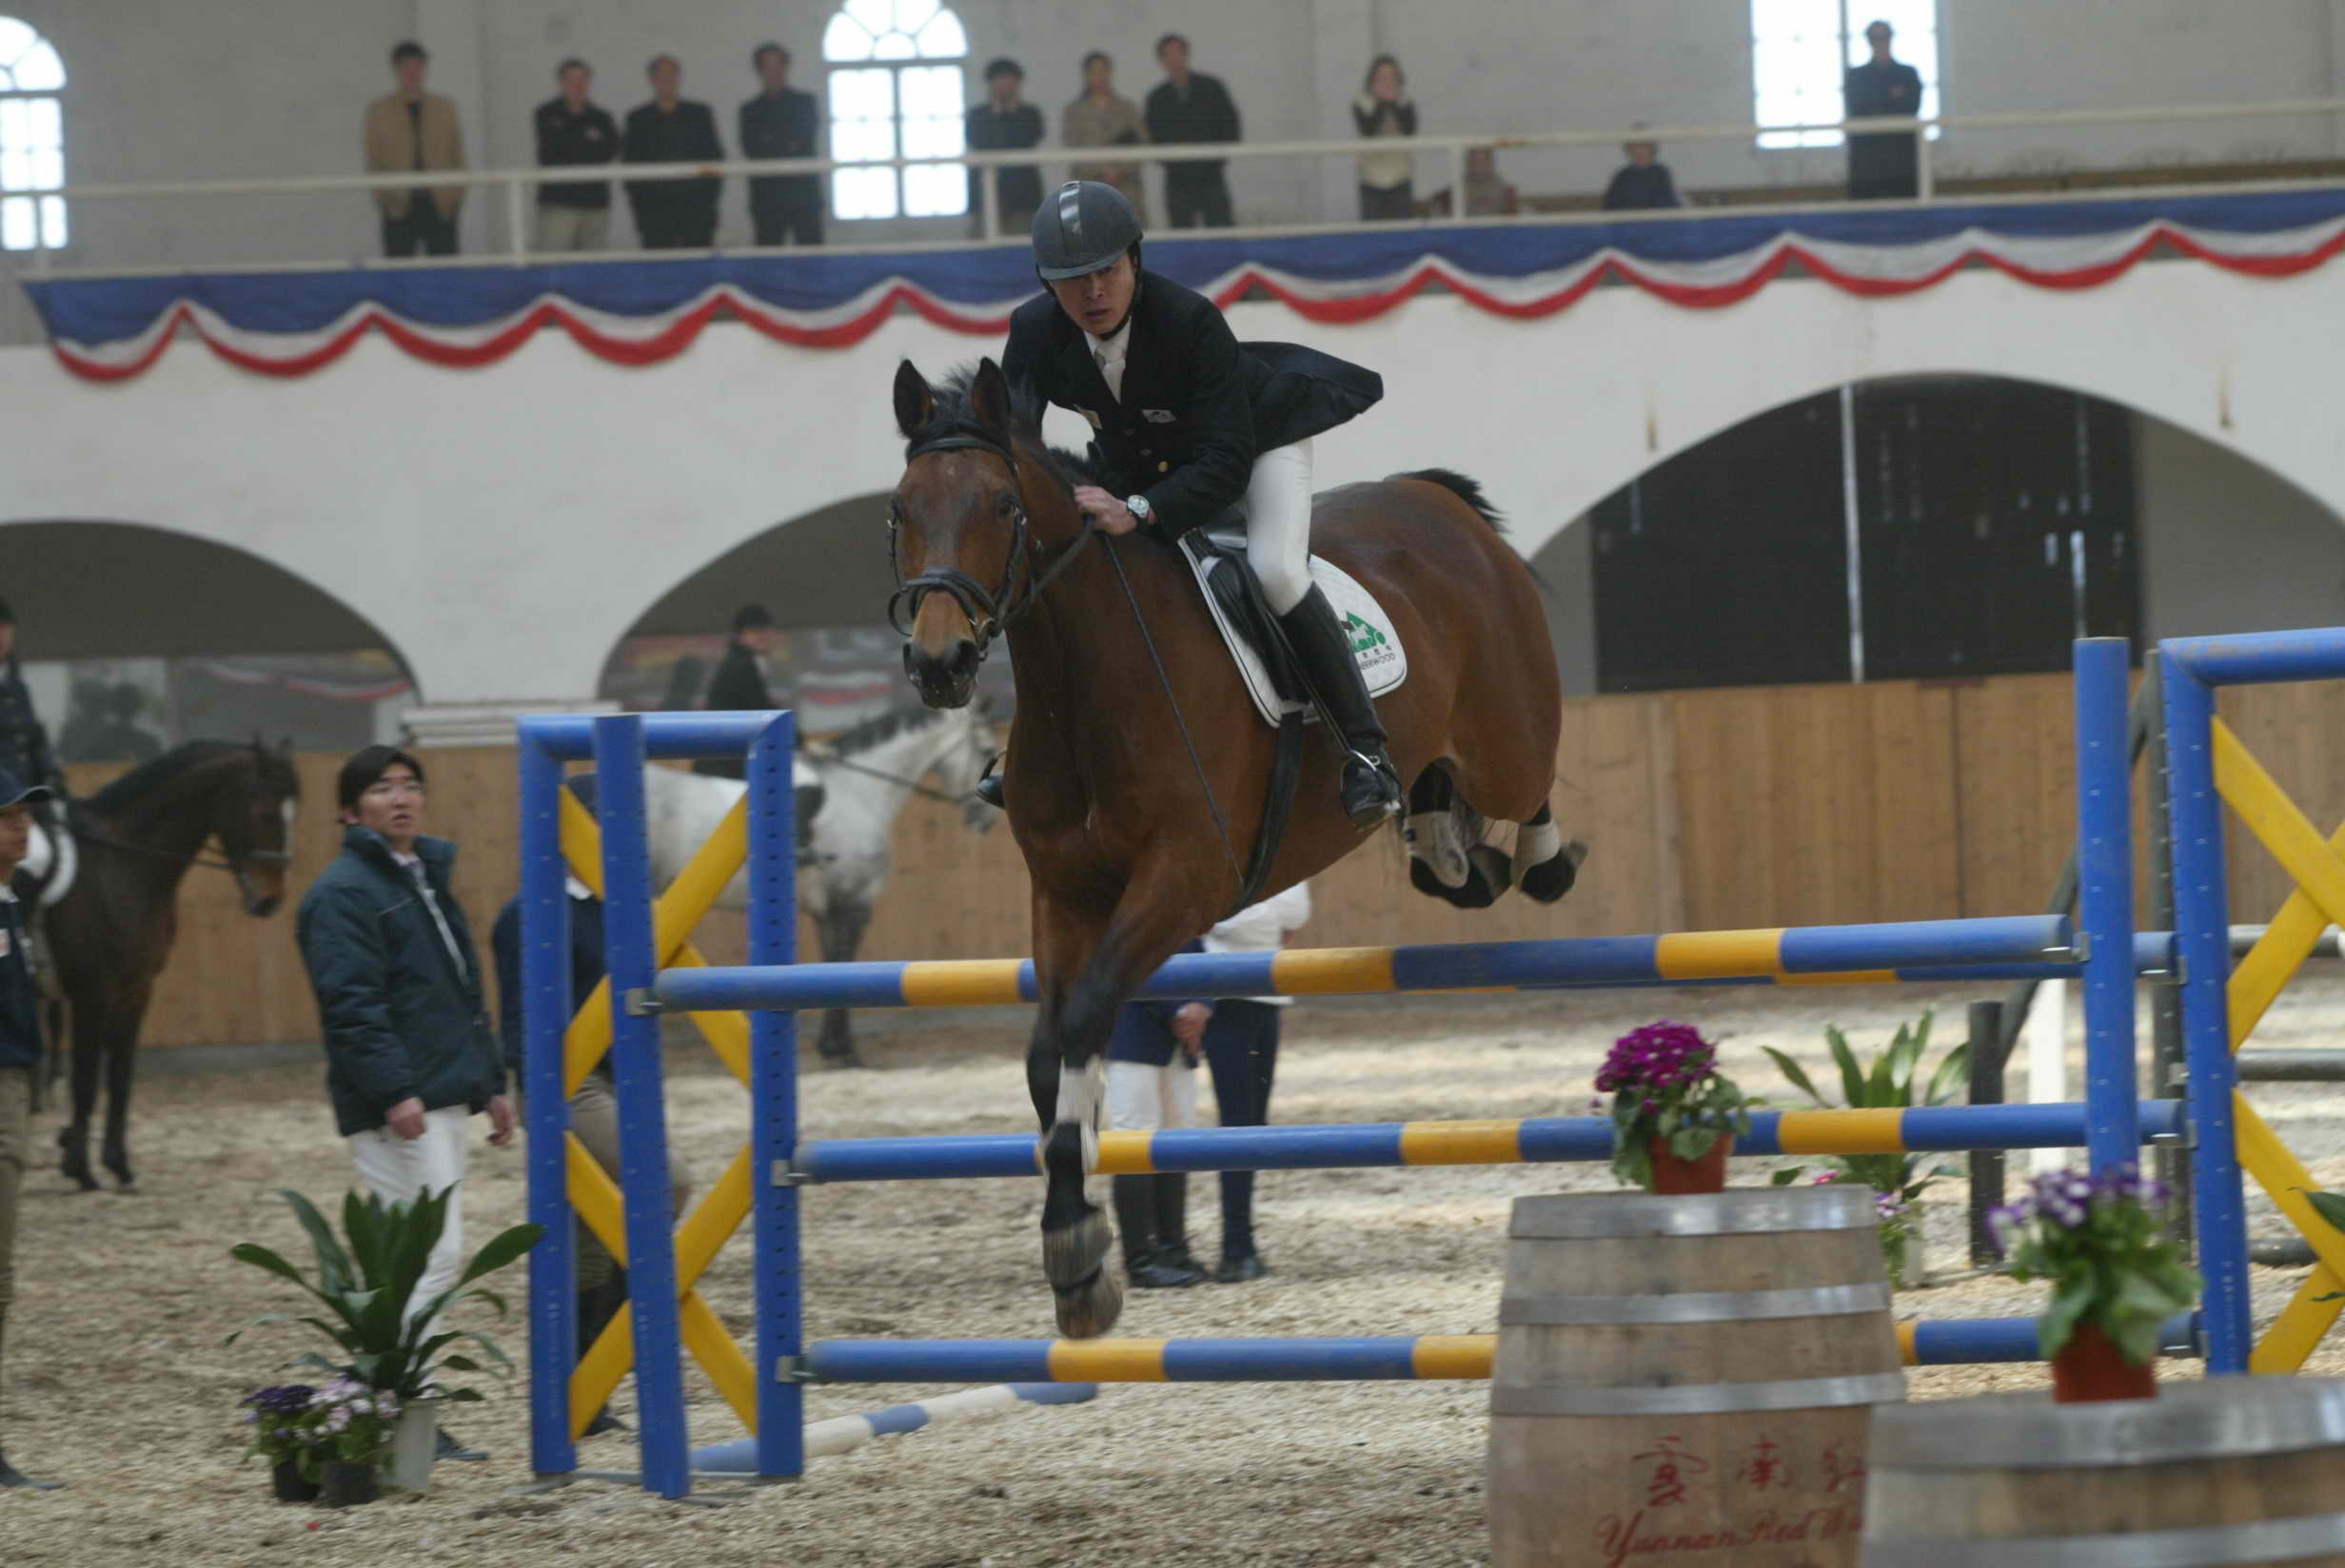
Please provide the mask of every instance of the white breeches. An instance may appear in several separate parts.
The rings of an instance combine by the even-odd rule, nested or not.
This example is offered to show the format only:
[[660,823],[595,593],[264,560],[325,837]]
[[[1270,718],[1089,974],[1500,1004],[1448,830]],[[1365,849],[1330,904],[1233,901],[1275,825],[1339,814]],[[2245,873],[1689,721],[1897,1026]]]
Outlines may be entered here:
[[1160,1068],[1135,1062],[1111,1061],[1107,1064],[1105,1110],[1108,1129],[1118,1131],[1149,1131],[1195,1126],[1200,1068],[1183,1061],[1177,1053],[1173,1062]]
[[1282,616],[1296,608],[1311,587],[1308,567],[1312,506],[1311,443],[1307,440],[1261,453],[1253,463],[1248,486],[1248,559],[1272,612]]

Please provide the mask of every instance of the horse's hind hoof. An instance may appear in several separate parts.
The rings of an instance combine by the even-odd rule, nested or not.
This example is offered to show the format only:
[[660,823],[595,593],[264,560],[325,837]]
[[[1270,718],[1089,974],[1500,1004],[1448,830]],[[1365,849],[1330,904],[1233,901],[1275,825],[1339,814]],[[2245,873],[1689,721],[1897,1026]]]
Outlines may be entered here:
[[1556,854],[1522,872],[1519,884],[1522,892],[1536,902],[1545,904],[1558,901],[1575,885],[1579,866],[1585,862],[1588,853],[1587,845],[1575,839],[1565,846]]
[[1046,1280],[1062,1291],[1078,1287],[1099,1271],[1113,1241],[1107,1220],[1096,1205],[1090,1205],[1087,1213],[1072,1225],[1045,1230],[1043,1238],[1043,1258]]
[[1056,1322],[1061,1337],[1079,1340],[1099,1338],[1109,1332],[1118,1321],[1123,1302],[1123,1288],[1112,1270],[1103,1265],[1095,1268],[1089,1279],[1074,1286],[1054,1288]]

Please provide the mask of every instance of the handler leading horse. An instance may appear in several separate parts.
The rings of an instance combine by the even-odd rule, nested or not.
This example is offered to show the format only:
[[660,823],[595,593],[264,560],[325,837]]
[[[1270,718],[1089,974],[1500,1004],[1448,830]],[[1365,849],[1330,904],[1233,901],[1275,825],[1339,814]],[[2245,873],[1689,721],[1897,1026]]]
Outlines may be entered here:
[[[1146,535],[1101,538],[1075,506],[1076,475],[1039,443],[1037,410],[1013,407],[1005,377],[988,359],[966,387],[932,388],[909,363],[897,374],[894,406],[911,456],[890,510],[900,569],[909,582],[948,572],[977,587],[973,606],[943,591],[927,595],[911,622],[908,660],[933,706],[963,704],[992,637],[1006,634],[1019,691],[1004,780],[1010,822],[1031,872],[1033,940],[1040,1002],[1028,1062],[1030,1091],[1047,1135],[1044,1261],[1065,1335],[1103,1335],[1120,1312],[1121,1287],[1104,1263],[1113,1236],[1082,1185],[1095,1155],[1096,1064],[1118,1007],[1173,952],[1233,908],[1262,816],[1275,732],[1258,720],[1179,552]],[[1418,793],[1446,785],[1484,817],[1527,825],[1517,845],[1518,882],[1544,902],[1567,892],[1577,861],[1557,842],[1547,802],[1560,729],[1559,676],[1535,582],[1468,480],[1433,470],[1343,487],[1317,497],[1311,544],[1365,584],[1389,614],[1410,662],[1408,681],[1379,703],[1392,759]],[[1366,841],[1338,802],[1338,753],[1311,745],[1292,822],[1261,891],[1266,894],[1314,874]]]

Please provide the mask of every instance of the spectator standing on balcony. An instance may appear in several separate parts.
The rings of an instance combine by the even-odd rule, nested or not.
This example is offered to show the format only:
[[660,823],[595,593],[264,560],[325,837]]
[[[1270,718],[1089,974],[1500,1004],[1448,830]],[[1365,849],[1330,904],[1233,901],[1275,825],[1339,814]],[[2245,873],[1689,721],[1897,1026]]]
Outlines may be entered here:
[[1603,201],[1605,210],[1640,210],[1678,208],[1685,205],[1666,166],[1658,162],[1658,144],[1649,140],[1634,140],[1624,144],[1623,151],[1628,162],[1611,178]]
[[[739,128],[744,159],[813,158],[820,156],[820,111],[813,93],[788,88],[792,54],[778,43],[766,42],[754,50],[753,64],[760,82],[760,93],[739,106]],[[748,182],[755,243],[761,247],[784,245],[818,245],[823,244],[823,177],[818,174],[755,176]]]
[[[747,604],[739,609],[733,620],[732,638],[709,683],[702,708],[712,712],[766,712],[778,707],[772,696],[765,660],[773,649],[776,632],[772,615],[760,604]],[[694,762],[694,772],[708,775],[736,778],[745,778],[745,760],[740,757],[722,758],[705,757]]]
[[[1394,55],[1381,54],[1370,64],[1361,95],[1351,105],[1355,125],[1362,138],[1414,137],[1417,133],[1417,113],[1413,102],[1405,97],[1405,77]],[[1359,160],[1360,214],[1362,222],[1407,221],[1414,216],[1413,184],[1414,153],[1408,150],[1369,154]]]
[[[364,126],[364,150],[366,172],[376,174],[426,170],[462,169],[466,167],[456,107],[449,98],[424,90],[429,57],[420,44],[404,40],[395,47],[390,56],[396,90],[368,104]],[[466,186],[455,186],[382,188],[373,192],[381,213],[384,246],[386,256],[452,255],[458,252],[457,216]]]
[[[1158,145],[1235,143],[1243,138],[1239,112],[1224,84],[1217,77],[1191,71],[1189,42],[1179,33],[1168,33],[1157,43],[1156,53],[1167,78],[1149,93],[1144,116],[1150,140]],[[1223,159],[1168,162],[1164,165],[1169,222],[1173,228],[1234,226],[1234,219]]]
[[[592,82],[591,69],[580,59],[563,60],[557,72],[560,93],[534,110],[537,160],[541,167],[608,166],[618,158],[621,135],[612,116],[587,99]],[[542,185],[538,187],[536,249],[546,252],[601,250],[607,244],[610,187],[607,179]]]
[[[1014,60],[1003,56],[986,66],[987,99],[965,113],[965,144],[971,151],[1018,150],[1038,146],[1046,130],[1042,110],[1022,99],[1023,69]],[[991,168],[970,168],[968,198],[974,233],[984,238],[981,179],[992,178],[995,183],[999,235],[1024,235],[1041,203],[1040,169],[1029,165]]]
[[[725,157],[709,106],[680,98],[681,69],[673,55],[655,56],[646,69],[655,97],[630,112],[625,123],[622,156],[627,163],[717,163]],[[721,179],[711,178],[627,182],[627,193],[643,249],[705,248],[714,245]]]
[[[1909,117],[1919,115],[1923,87],[1917,69],[1892,57],[1893,29],[1888,22],[1876,19],[1863,32],[1871,50],[1871,60],[1845,72],[1843,92],[1845,115],[1850,118]],[[1848,189],[1851,200],[1909,199],[1918,196],[1918,154],[1916,134],[1902,131],[1848,136]]]
[[[1062,111],[1062,140],[1069,148],[1140,145],[1147,140],[1146,126],[1138,106],[1115,94],[1113,88],[1113,61],[1107,53],[1094,50],[1084,57],[1082,68],[1086,90]],[[1075,165],[1070,178],[1110,184],[1131,202],[1144,228],[1148,222],[1142,165],[1136,162]]]

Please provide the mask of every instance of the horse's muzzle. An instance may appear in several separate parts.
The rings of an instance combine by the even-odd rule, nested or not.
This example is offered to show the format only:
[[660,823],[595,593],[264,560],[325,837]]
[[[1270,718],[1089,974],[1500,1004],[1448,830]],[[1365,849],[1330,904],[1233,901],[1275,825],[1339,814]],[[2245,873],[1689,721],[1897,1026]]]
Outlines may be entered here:
[[907,676],[927,707],[938,709],[964,708],[972,699],[982,656],[975,640],[965,637],[955,640],[940,656],[909,641],[904,646],[903,657]]

